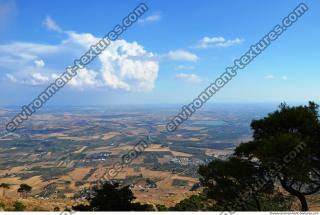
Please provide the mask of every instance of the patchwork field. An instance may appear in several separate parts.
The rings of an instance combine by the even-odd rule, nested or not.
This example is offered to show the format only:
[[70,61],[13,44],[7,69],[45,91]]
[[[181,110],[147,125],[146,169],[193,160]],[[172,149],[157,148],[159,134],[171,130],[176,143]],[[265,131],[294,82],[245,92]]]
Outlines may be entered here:
[[[251,137],[251,132],[249,125],[252,115],[244,114],[231,109],[232,114],[223,114],[226,110],[217,109],[206,112],[200,112],[186,123],[176,133],[166,133],[164,120],[170,117],[175,112],[152,109],[141,109],[127,111],[115,109],[110,110],[73,108],[60,110],[56,109],[37,114],[19,129],[17,133],[1,139],[0,154],[0,183],[6,183],[10,185],[9,189],[5,190],[7,198],[19,198],[17,191],[20,185],[24,183],[33,187],[29,195],[31,199],[49,200],[54,199],[64,202],[80,201],[84,190],[89,188],[105,177],[109,170],[113,168],[115,163],[121,163],[123,154],[132,156],[129,165],[122,166],[115,176],[108,178],[124,185],[130,185],[138,201],[171,206],[190,195],[200,192],[201,188],[190,191],[198,181],[197,166],[213,159],[228,157],[236,144]],[[148,142],[148,146],[137,152],[135,145],[143,139]],[[11,110],[5,110],[0,113],[3,119],[10,118]],[[217,115],[225,117],[220,119]],[[263,114],[259,112],[254,115]]]

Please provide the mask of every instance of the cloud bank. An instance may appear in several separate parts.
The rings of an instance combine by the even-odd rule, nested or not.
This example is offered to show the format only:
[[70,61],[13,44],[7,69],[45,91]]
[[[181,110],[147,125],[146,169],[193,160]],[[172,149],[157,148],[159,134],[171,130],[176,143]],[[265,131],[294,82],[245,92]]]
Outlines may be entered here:
[[[62,73],[64,68],[56,66],[56,63],[50,63],[50,60],[58,61],[63,60],[67,56],[71,61],[80,56],[93,44],[97,42],[100,38],[96,37],[90,33],[79,33],[72,31],[63,31],[50,17],[46,17],[44,24],[48,29],[65,34],[66,38],[57,45],[34,43],[16,42],[0,45],[0,67],[6,71],[4,78],[9,81],[16,83],[32,85],[45,85],[50,83]],[[152,90],[159,71],[159,63],[152,52],[146,51],[143,46],[135,42],[129,42],[123,39],[112,42],[110,46],[91,64],[86,68],[80,70],[74,79],[70,81],[69,86],[84,89],[89,87],[100,88],[117,89],[129,91],[148,91]]]

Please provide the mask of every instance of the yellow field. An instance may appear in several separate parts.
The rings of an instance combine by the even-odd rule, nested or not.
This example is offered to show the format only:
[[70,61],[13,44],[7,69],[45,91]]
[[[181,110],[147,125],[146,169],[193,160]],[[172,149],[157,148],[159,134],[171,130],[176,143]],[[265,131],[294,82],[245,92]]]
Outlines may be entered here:
[[78,150],[73,153],[77,154],[83,152],[88,146],[84,146]]
[[171,151],[171,153],[175,156],[188,157],[192,157],[192,155],[187,153],[179,152],[175,151]]
[[24,173],[25,171],[24,172],[25,167],[24,166],[21,166],[17,167],[13,167],[13,168],[2,171],[1,170],[0,176],[5,176],[7,174],[20,173]]
[[[157,188],[149,189],[147,189],[147,192],[138,187],[138,188],[134,189],[134,193],[137,198],[137,200],[144,203],[159,204],[163,204],[167,206],[168,207],[173,206],[177,203],[184,199],[189,197],[190,196],[199,193],[197,192],[193,192],[189,191],[189,190],[194,183],[199,181],[198,180],[190,177],[184,177],[180,176],[172,175],[169,173],[165,174],[161,175],[164,176],[161,180],[157,182]],[[182,188],[172,186],[173,180],[176,179],[186,180],[189,182],[188,185],[190,187],[184,188],[186,187],[180,187]],[[155,171],[150,171],[149,174],[145,174],[149,176],[150,176],[151,172],[157,172]]]
[[161,145],[155,144],[151,144],[148,146],[149,147],[144,150],[147,152],[164,152],[169,151],[171,150],[167,147],[161,147]]
[[108,133],[104,135],[103,134],[102,140],[108,140],[118,135],[120,135],[120,133],[116,132],[110,132]]
[[10,184],[10,189],[6,190],[6,196],[13,197],[18,197],[17,189],[19,188],[20,184],[25,183],[31,186],[32,188],[32,193],[36,193],[41,191],[42,189],[47,183],[42,181],[41,176],[34,176],[26,180],[19,180],[21,179],[17,177],[11,178],[2,178],[0,179],[0,183],[5,183]]

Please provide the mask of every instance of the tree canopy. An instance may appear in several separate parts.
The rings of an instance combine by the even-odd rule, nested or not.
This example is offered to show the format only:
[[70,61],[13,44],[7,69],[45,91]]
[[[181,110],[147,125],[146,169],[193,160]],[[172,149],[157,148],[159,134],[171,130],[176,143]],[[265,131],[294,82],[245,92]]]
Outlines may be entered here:
[[[233,209],[249,210],[251,201],[255,203],[255,209],[259,210],[262,209],[259,200],[259,196],[267,191],[269,197],[275,194],[275,188],[280,186],[292,196],[296,197],[300,202],[302,211],[308,210],[308,205],[305,196],[313,194],[320,190],[320,160],[319,145],[320,127],[317,104],[311,102],[306,106],[291,107],[285,104],[281,104],[278,110],[261,119],[252,121],[251,126],[253,133],[253,140],[239,145],[236,149],[233,157],[225,161],[213,161],[207,165],[199,168],[202,183],[206,188],[207,196],[216,200],[220,205],[225,206],[226,202],[232,202]],[[249,193],[247,200],[243,198],[244,193]]]
[[[29,192],[30,193],[32,189],[32,187],[27,184],[21,184],[17,191],[18,192],[24,197],[25,196],[26,198]],[[24,193],[24,196],[23,195]]]
[[152,206],[133,202],[135,198],[132,192],[129,188],[129,186],[120,187],[118,183],[105,182],[103,185],[94,187],[91,194],[87,198],[89,205],[78,205],[73,207],[74,210],[83,211],[144,211],[153,210]]

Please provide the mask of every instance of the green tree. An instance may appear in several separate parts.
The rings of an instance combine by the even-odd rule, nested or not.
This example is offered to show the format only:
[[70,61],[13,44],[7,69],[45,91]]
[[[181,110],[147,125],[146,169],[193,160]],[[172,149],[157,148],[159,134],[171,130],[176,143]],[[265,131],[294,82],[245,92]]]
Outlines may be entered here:
[[81,205],[73,206],[73,209],[77,211],[147,211],[154,210],[151,205],[143,204],[132,202],[136,199],[132,192],[129,188],[129,186],[122,187],[117,183],[111,183],[107,182],[100,186],[96,186],[90,191],[91,193],[87,198],[89,205]]
[[54,207],[53,211],[60,211],[60,209],[57,205],[56,207]]
[[1,200],[0,203],[0,209],[4,209],[3,210],[5,209],[5,205]]
[[170,211],[201,211],[206,210],[206,203],[207,201],[205,197],[201,195],[193,195],[188,198],[183,200],[178,203],[173,207],[169,208]]
[[158,212],[159,211],[168,211],[168,208],[164,205],[157,204],[156,207]]
[[15,201],[13,205],[13,211],[23,211],[27,208],[26,207],[22,202],[16,201]]
[[274,183],[280,182],[281,186],[291,195],[296,197],[300,202],[302,211],[308,211],[308,204],[305,196],[317,193],[320,189],[320,135],[320,127],[318,111],[318,105],[312,102],[307,106],[290,107],[285,104],[281,104],[278,110],[259,120],[255,120],[250,124],[254,132],[252,141],[242,144],[236,149],[235,154],[243,159],[247,159],[251,161],[255,161],[262,168],[267,170]]
[[3,197],[5,197],[5,190],[11,189],[10,188],[10,184],[5,183],[1,183],[0,186],[3,190]]
[[32,187],[26,184],[21,184],[17,191],[18,192],[21,194],[19,195],[26,198],[28,197],[28,193],[30,193],[32,189]]
[[[227,160],[214,160],[208,164],[199,167],[200,180],[201,184],[205,187],[204,192],[209,199],[213,199],[216,203],[215,210],[256,210],[260,211],[263,210],[261,203],[262,196],[273,194],[274,190],[273,183],[266,179],[266,171],[258,166],[257,164],[248,160],[244,160],[236,157],[232,157]],[[260,192],[255,192],[258,188]]]

